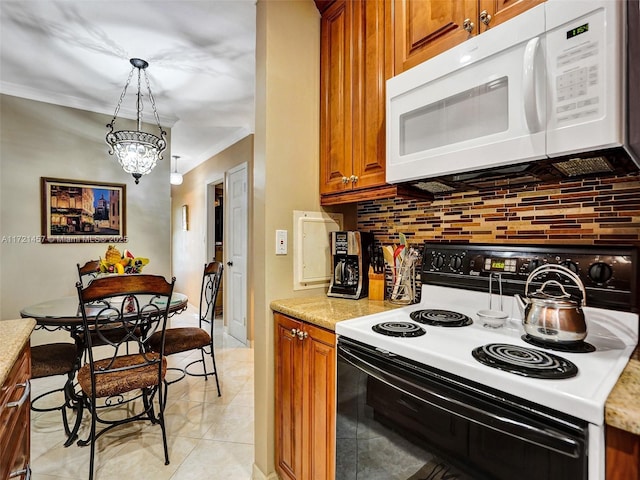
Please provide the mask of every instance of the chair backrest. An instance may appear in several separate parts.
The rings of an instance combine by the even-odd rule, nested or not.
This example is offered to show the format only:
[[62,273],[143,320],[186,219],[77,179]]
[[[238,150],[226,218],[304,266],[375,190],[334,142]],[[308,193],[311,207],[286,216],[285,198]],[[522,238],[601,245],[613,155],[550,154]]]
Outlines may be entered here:
[[204,266],[203,276],[201,290],[199,312],[200,326],[202,329],[204,323],[209,323],[212,330],[215,317],[215,306],[219,289],[221,283],[223,271],[223,263],[215,261]]
[[96,278],[100,272],[100,260],[88,260],[82,267],[78,262],[77,266],[79,278],[79,281],[85,284],[92,280]]
[[[108,353],[112,360],[107,369],[118,364],[116,357],[127,353],[127,344],[137,343],[138,348],[135,353],[142,353],[146,350],[145,343],[148,337],[156,331],[161,331],[164,337],[175,278],[169,284],[163,276],[143,274],[139,275],[119,275],[97,278],[84,288],[81,282],[76,283],[85,332],[90,332],[94,335],[84,335],[90,363],[94,365],[92,342],[101,345],[111,345],[114,351]],[[159,356],[145,355],[145,359],[150,363],[161,363],[164,352],[164,338]],[[121,371],[127,367],[119,367]]]

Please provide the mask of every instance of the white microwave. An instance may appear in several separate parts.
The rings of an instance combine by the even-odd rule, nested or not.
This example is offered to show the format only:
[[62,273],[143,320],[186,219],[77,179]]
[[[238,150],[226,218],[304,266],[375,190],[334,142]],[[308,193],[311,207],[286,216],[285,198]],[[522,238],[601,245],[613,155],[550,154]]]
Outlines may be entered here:
[[[465,178],[464,172],[491,171],[496,170],[520,172],[527,166],[549,158],[569,158],[575,154],[627,147],[626,58],[626,1],[575,1],[549,0],[387,81],[386,98],[387,128],[387,183],[397,183],[432,178]],[[568,176],[601,167],[591,159],[590,165],[565,164],[555,169]],[[627,156],[624,165],[637,170],[637,164]],[[610,162],[604,157],[597,157],[604,163]]]

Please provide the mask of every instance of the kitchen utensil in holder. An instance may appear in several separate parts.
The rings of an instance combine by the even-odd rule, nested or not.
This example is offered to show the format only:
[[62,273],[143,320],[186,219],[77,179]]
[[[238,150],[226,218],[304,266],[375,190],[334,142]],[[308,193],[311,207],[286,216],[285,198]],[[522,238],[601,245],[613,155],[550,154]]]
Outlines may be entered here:
[[[501,274],[490,272],[488,280],[489,280],[489,301],[488,310],[481,310],[476,313],[485,327],[494,328],[499,328],[504,325],[508,316],[503,310],[503,302],[502,281]],[[497,279],[499,294],[499,310],[493,310],[493,291],[492,286],[494,277]]]
[[413,262],[410,266],[389,267],[390,275],[387,276],[388,283],[387,286],[387,298],[390,303],[404,305],[415,303],[416,297],[416,288],[415,265]]

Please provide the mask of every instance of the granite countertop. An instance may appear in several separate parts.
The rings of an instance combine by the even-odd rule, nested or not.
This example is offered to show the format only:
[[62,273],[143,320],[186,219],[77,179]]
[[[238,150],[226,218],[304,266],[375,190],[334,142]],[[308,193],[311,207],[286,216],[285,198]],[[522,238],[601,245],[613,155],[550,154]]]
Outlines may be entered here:
[[[272,310],[316,325],[334,331],[337,322],[384,311],[399,307],[384,301],[370,301],[366,298],[358,300],[343,299],[323,296],[292,298],[271,301],[270,306]],[[640,349],[637,349],[619,379],[608,399],[605,406],[605,420],[606,424],[640,436]]]
[[31,334],[36,324],[35,320],[28,318],[0,321],[0,345],[2,343],[3,353],[0,357],[0,386],[4,383],[20,352],[24,346],[29,340]]
[[334,331],[337,322],[390,310],[400,306],[384,301],[371,301],[367,298],[356,300],[322,296],[312,297],[291,298],[271,301],[270,306],[272,310],[316,325]]
[[605,424],[636,435],[640,435],[640,349],[636,348],[636,350],[622,373],[608,398],[605,408]]

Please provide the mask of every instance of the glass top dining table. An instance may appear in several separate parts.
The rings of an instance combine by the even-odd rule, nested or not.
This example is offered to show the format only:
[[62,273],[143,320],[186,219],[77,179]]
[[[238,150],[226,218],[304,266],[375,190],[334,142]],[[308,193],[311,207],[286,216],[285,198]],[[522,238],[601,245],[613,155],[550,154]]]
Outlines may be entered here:
[[[77,295],[73,296],[62,297],[46,301],[23,308],[20,312],[21,317],[26,318],[34,318],[39,326],[56,327],[76,327],[82,325],[82,316],[79,306],[79,300]],[[183,311],[187,306],[188,299],[186,295],[178,292],[173,292],[170,302],[169,311],[170,315]],[[152,302],[159,306],[163,306],[165,303],[164,299],[159,298]],[[92,310],[99,311],[102,307],[97,307],[93,309],[90,306],[87,311],[90,316]],[[144,296],[138,295],[139,299],[142,301]],[[149,294],[149,300],[152,301],[152,296]]]

